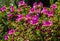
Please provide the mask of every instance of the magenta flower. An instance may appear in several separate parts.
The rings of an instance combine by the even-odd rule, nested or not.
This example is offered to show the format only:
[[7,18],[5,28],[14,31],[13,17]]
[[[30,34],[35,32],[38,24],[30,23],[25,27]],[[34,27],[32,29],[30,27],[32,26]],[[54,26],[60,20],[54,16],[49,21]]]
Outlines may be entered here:
[[32,20],[28,22],[32,25],[37,25],[38,24],[38,20]]
[[53,10],[57,8],[57,5],[56,4],[52,4],[50,7],[52,8],[50,9],[54,9]]
[[30,14],[27,14],[25,18],[26,20],[30,20],[31,18]]
[[9,11],[7,15],[8,18],[12,16],[12,15]]
[[48,11],[46,7],[43,7],[42,13],[44,14],[48,14]]
[[17,15],[16,22],[17,22],[23,19],[23,15],[21,14],[19,15]]
[[38,5],[38,6],[43,7],[43,3],[41,1]]
[[9,30],[8,34],[11,35],[12,35],[16,32],[14,31],[16,30],[13,29]]
[[36,15],[32,17],[32,20],[38,20],[38,16]]
[[35,9],[33,8],[31,8],[29,13],[34,13],[35,11]]
[[4,40],[8,40],[9,36],[7,35],[5,35]]
[[20,8],[18,8],[18,12],[21,12],[23,10]]
[[33,5],[33,8],[36,8],[37,7],[37,3],[36,1]]
[[11,17],[12,19],[12,15],[9,11],[7,14],[7,20],[10,20]]
[[18,6],[21,6],[25,4],[25,2],[24,1],[20,1],[19,3],[18,1]]
[[53,16],[54,13],[51,9],[48,13],[48,17]]
[[48,21],[43,21],[43,26],[51,26],[52,25],[52,21],[50,20]]
[[6,11],[6,7],[4,6],[2,7],[1,8],[2,13],[3,12]]
[[39,14],[42,12],[40,11],[42,10],[38,9],[37,12]]
[[10,6],[10,11],[13,12],[14,12],[14,6]]
[[34,16],[33,15],[32,20],[29,21],[31,25],[37,25],[38,23],[38,16]]

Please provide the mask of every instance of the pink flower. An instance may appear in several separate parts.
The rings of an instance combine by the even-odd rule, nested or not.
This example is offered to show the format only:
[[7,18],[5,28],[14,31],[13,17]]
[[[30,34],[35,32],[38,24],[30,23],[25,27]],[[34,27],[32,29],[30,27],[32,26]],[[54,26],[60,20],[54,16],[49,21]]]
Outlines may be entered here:
[[41,1],[38,5],[38,6],[43,7],[43,3]]
[[27,14],[25,18],[26,20],[30,20],[31,18],[30,14]]
[[53,10],[57,8],[57,5],[55,4],[53,4],[49,7]]
[[51,26],[52,25],[52,21],[50,20],[48,21],[43,21],[43,26]]
[[35,9],[33,8],[31,8],[29,13],[34,13],[35,11]]
[[32,25],[37,25],[38,24],[38,20],[32,20],[28,22]]
[[13,29],[9,30],[8,34],[11,35],[12,35],[16,32],[14,31],[16,30]]
[[17,22],[23,19],[23,15],[21,14],[19,15],[17,15],[16,22]]
[[33,5],[33,8],[36,8],[37,7],[37,3],[36,1]]
[[42,13],[44,14],[48,14],[48,11],[46,7],[43,7]]
[[14,12],[14,6],[10,6],[10,11],[13,12]]
[[10,20],[11,17],[12,19],[12,15],[9,11],[7,14],[7,20]]
[[32,20],[29,21],[31,25],[37,25],[38,23],[38,16],[34,16],[33,15]]
[[24,1],[20,1],[19,3],[18,1],[18,6],[21,6],[25,4],[25,2]]
[[12,16],[12,15],[9,11],[7,15],[8,18]]
[[39,10],[38,8],[37,13],[39,13],[40,15],[41,11],[40,8]]
[[51,9],[48,13],[48,17],[53,16],[54,13]]
[[3,12],[6,11],[6,7],[4,6],[2,7],[1,8],[2,13]]
[[9,36],[7,35],[5,35],[4,40],[8,40]]
[[32,20],[38,20],[38,16],[36,15],[32,17]]
[[18,8],[18,12],[21,12],[23,10],[20,8]]

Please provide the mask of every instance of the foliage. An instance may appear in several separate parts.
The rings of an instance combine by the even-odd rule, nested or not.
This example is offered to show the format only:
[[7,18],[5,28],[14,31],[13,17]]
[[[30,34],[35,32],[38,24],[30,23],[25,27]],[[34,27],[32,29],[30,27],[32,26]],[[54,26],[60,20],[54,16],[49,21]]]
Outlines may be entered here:
[[12,5],[11,3],[8,7],[8,4],[7,6],[5,5],[0,8],[0,41],[60,41],[60,3],[58,2],[54,3],[56,4],[51,4],[51,6],[49,7],[43,7],[43,3],[41,3],[41,2],[37,4],[36,2],[34,3],[32,7],[27,5],[24,1],[19,1],[18,3],[18,7],[15,6],[17,5]]

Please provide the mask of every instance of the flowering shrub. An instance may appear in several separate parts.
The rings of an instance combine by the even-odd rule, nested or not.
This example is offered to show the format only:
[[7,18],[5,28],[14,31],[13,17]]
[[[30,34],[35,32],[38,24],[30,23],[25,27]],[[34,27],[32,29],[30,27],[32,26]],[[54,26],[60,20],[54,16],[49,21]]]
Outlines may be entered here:
[[33,7],[28,6],[24,1],[20,1],[19,3],[18,1],[18,9],[17,7],[12,5],[9,7],[4,6],[0,8],[0,37],[1,39],[0,40],[3,41],[59,41],[60,39],[60,29],[59,31],[60,27],[60,12],[57,10],[59,10],[58,6],[59,8],[58,4],[53,4],[49,7],[51,8],[43,7],[43,3],[41,3],[41,2],[37,4],[36,1],[33,5]]

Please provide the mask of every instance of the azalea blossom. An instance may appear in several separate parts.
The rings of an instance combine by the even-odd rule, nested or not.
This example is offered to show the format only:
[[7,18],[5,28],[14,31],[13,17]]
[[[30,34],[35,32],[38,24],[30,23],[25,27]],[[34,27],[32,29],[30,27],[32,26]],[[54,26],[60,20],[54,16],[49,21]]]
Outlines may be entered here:
[[25,18],[26,20],[30,20],[31,18],[30,14],[27,14]]
[[13,29],[9,30],[8,34],[11,35],[12,35],[16,32],[14,31],[16,30]]
[[34,16],[33,15],[32,20],[29,21],[31,25],[37,25],[38,23],[38,16]]
[[53,4],[49,7],[53,10],[57,8],[57,5],[55,4]]
[[48,14],[48,11],[46,7],[43,7],[42,12],[44,14]]
[[43,21],[43,26],[51,26],[52,24],[52,20],[48,20],[50,21]]
[[38,24],[38,20],[31,20],[28,22],[32,25],[37,25]]
[[55,11],[50,10],[48,13],[48,17],[53,16],[54,12]]
[[35,11],[35,9],[33,8],[31,8],[29,13],[34,13]]
[[20,12],[23,10],[20,8],[19,7],[17,11]]
[[42,10],[38,9],[37,12],[39,14],[42,12],[40,11]]
[[9,36],[7,35],[5,35],[4,38],[4,40],[8,40]]
[[12,16],[13,15],[9,12],[8,11],[7,16],[8,18]]
[[6,7],[4,6],[2,7],[1,8],[2,13],[3,12],[6,11]]
[[37,3],[36,1],[33,5],[33,8],[36,8],[37,7]]
[[43,3],[41,2],[39,2],[38,6],[43,7]]
[[13,12],[14,12],[14,6],[10,6],[10,11]]
[[38,20],[38,16],[36,15],[35,14],[32,18],[32,20]]
[[21,21],[19,20],[23,19],[23,15],[21,14],[19,15],[17,15],[16,22]]
[[21,6],[25,4],[25,2],[24,1],[20,1],[19,3],[18,1],[18,6]]
[[12,15],[9,11],[7,14],[7,20],[11,20],[9,19],[13,16]]

